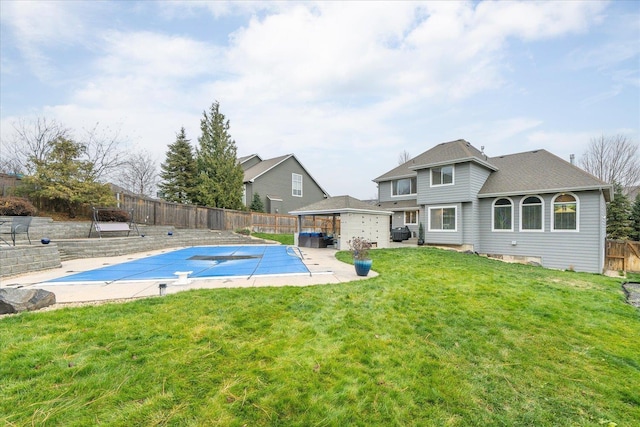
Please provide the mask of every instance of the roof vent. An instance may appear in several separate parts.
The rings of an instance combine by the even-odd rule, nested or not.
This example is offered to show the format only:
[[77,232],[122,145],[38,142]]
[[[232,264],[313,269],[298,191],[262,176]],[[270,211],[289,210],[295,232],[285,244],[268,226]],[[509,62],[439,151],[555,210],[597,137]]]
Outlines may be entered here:
[[570,163],[573,165],[575,165],[575,154],[570,154]]

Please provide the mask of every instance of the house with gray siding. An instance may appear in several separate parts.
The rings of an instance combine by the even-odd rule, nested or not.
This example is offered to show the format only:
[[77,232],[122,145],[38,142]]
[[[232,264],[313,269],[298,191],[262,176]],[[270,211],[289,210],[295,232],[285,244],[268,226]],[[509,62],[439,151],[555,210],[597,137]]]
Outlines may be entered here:
[[244,171],[244,186],[243,203],[247,206],[251,205],[255,192],[259,195],[264,205],[266,212],[283,214],[325,199],[330,196],[311,175],[294,154],[290,154],[263,160],[257,153],[237,159]]
[[490,157],[463,139],[438,145],[373,180],[378,184],[379,206],[393,211],[391,227],[408,226],[415,234],[421,222],[425,231],[425,242],[429,244],[453,246],[507,259],[533,261],[547,267],[601,273],[604,266],[606,230],[606,203],[613,198],[613,187],[544,149],[494,157]]

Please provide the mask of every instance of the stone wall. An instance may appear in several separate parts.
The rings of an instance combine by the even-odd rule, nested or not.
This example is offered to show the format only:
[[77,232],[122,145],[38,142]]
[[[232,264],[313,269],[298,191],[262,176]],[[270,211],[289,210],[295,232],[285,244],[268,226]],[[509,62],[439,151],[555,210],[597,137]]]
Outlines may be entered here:
[[61,260],[59,251],[57,245],[40,245],[35,245],[19,246],[8,248],[3,247],[0,251],[0,277],[5,277],[37,271],[61,267]]

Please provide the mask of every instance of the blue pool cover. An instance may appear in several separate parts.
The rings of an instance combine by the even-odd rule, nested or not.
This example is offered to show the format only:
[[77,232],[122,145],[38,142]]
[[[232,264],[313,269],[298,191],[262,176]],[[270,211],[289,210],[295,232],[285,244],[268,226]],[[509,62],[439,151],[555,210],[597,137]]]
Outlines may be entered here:
[[47,283],[136,281],[171,279],[177,279],[176,272],[192,271],[188,278],[195,278],[247,277],[265,275],[304,274],[311,274],[301,259],[297,248],[279,245],[251,245],[249,246],[203,246],[187,248],[87,271],[73,274],[48,281]]

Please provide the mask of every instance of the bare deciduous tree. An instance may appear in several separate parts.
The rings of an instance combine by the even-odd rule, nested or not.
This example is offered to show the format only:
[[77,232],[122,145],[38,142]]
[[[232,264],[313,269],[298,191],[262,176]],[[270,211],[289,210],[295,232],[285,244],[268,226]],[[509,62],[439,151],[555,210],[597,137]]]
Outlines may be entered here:
[[115,180],[117,184],[126,190],[138,195],[153,197],[158,181],[158,172],[157,163],[148,152],[143,151],[130,154],[119,169],[119,173]]
[[404,150],[399,154],[398,161],[398,165],[401,165],[407,162],[411,159],[410,153],[408,151]]
[[79,139],[85,147],[87,157],[95,166],[94,172],[95,174],[94,179],[99,181],[104,180],[112,176],[114,172],[127,161],[120,145],[125,141],[120,134],[120,129],[112,132],[107,128],[100,130],[98,122],[94,127],[85,131],[84,137]]
[[625,135],[617,134],[618,135],[608,136],[603,135],[592,139],[587,150],[580,160],[580,166],[585,170],[600,179],[608,183],[617,183],[624,187],[630,187],[640,184],[640,165],[639,148],[638,144]]
[[124,154],[120,147],[124,141],[119,131],[112,131],[107,128],[100,128],[98,123],[92,128],[85,131],[81,138],[74,138],[71,129],[56,121],[41,117],[34,119],[21,119],[13,124],[14,132],[6,139],[2,140],[1,152],[0,171],[10,173],[18,173],[33,174],[35,170],[35,165],[48,157],[54,145],[53,142],[60,138],[77,141],[82,147],[83,160],[91,162],[94,166],[91,178],[97,181],[105,181],[124,161]]
[[52,147],[52,142],[60,138],[70,139],[71,130],[55,120],[49,120],[43,117],[39,117],[35,119],[21,119],[16,122],[12,123],[14,131],[7,139],[2,139],[2,167],[3,171],[13,173],[25,173],[30,174],[35,171],[35,163],[43,161],[50,154]]

